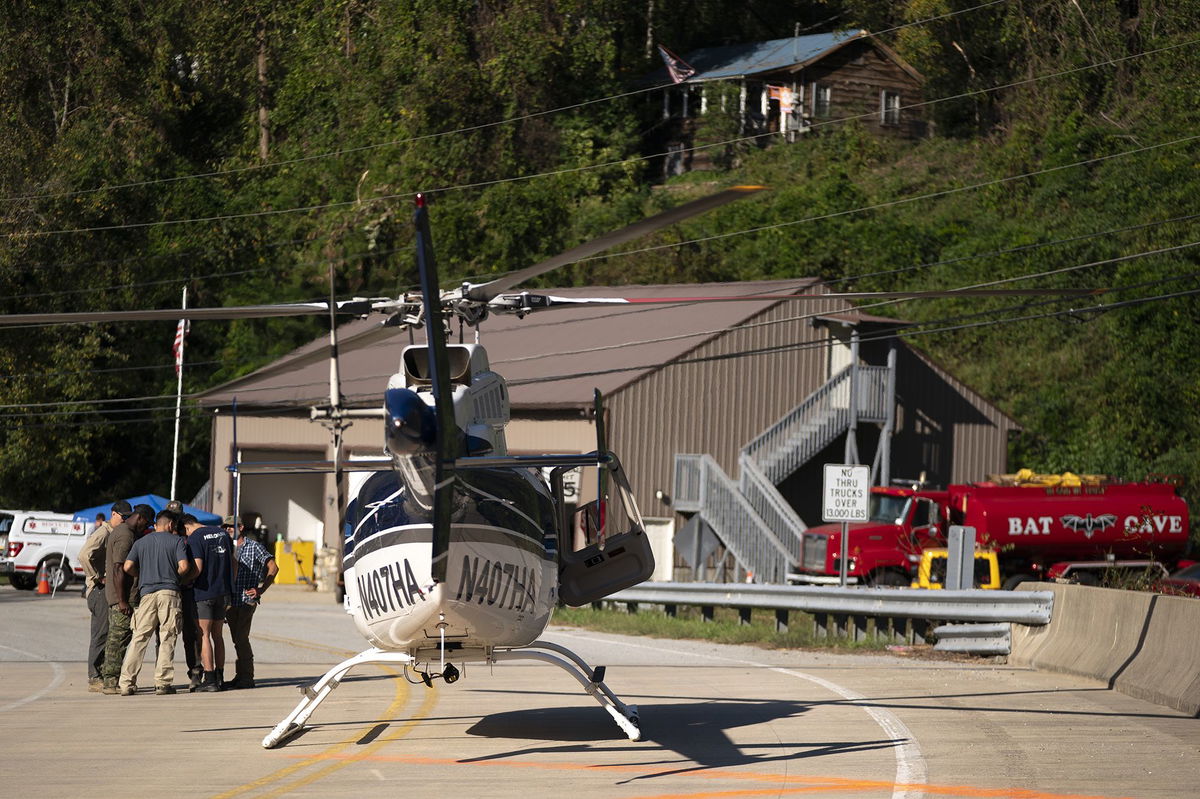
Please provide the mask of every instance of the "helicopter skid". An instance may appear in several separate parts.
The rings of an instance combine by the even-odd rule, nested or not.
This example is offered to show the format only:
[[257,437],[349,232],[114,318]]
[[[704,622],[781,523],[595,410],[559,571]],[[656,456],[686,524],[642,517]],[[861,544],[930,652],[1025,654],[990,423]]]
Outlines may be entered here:
[[323,677],[314,684],[300,687],[304,697],[293,711],[270,732],[262,741],[262,746],[268,749],[273,748],[293,737],[305,729],[305,723],[318,706],[340,683],[351,670],[357,666],[367,664],[408,666],[414,661],[409,654],[401,652],[391,652],[372,648],[341,662],[328,671]]
[[573,676],[584,690],[596,700],[610,715],[631,741],[641,741],[640,719],[637,706],[624,704],[603,682],[604,667],[591,668],[576,654],[567,648],[547,641],[537,640],[524,647],[493,651],[493,661],[532,659],[558,666]]
[[[559,667],[573,676],[587,694],[593,697],[610,715],[625,735],[632,741],[642,740],[637,706],[624,704],[603,682],[604,667],[592,668],[571,650],[550,642],[539,640],[523,647],[476,651],[479,657],[470,659],[488,663],[510,660],[533,659]],[[302,688],[304,697],[292,712],[262,740],[263,747],[269,749],[280,745],[306,729],[305,723],[320,704],[353,668],[362,665],[391,665],[412,666],[417,661],[410,653],[389,651],[374,648],[365,651],[336,665],[314,684]],[[464,652],[457,652],[456,659],[461,658]]]

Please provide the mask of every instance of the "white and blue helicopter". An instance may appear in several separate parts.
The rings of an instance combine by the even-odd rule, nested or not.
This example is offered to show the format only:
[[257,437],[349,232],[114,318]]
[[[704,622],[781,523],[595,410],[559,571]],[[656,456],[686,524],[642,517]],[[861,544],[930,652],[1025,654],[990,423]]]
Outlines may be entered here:
[[[539,639],[558,604],[584,605],[647,579],[655,568],[650,545],[620,460],[607,447],[597,391],[597,448],[586,454],[508,455],[504,436],[510,414],[506,381],[490,368],[483,345],[447,343],[447,327],[452,320],[474,327],[493,313],[525,314],[555,307],[718,301],[724,298],[623,299],[619,298],[565,298],[514,289],[527,280],[761,190],[760,186],[738,186],[689,202],[490,282],[439,290],[425,197],[417,196],[414,220],[421,292],[399,297],[233,307],[0,315],[0,326],[148,320],[221,320],[329,314],[330,403],[311,414],[332,430],[334,460],[308,463],[238,463],[229,467],[236,475],[333,471],[340,494],[348,469],[373,472],[348,504],[338,497],[346,532],[343,555],[346,611],[372,647],[332,667],[314,684],[302,687],[302,700],[261,742],[266,749],[278,746],[303,731],[313,712],[351,670],[367,664],[398,665],[430,685],[435,679],[456,683],[467,665],[531,658],[563,668],[610,714],[631,741],[642,737],[636,706],[623,703],[604,683],[605,667],[592,667],[567,648]],[[343,407],[338,374],[336,316],[385,314],[385,322],[359,336],[387,336],[405,328],[424,328],[427,343],[405,348],[399,370],[383,388],[382,408],[371,412]],[[353,417],[382,418],[385,458],[342,462],[342,434]],[[586,467],[596,469],[598,499],[570,518],[564,496],[564,473]],[[827,293],[761,299],[891,298],[960,295],[1041,294],[1046,290],[991,290]],[[585,545],[575,545],[581,527]]]

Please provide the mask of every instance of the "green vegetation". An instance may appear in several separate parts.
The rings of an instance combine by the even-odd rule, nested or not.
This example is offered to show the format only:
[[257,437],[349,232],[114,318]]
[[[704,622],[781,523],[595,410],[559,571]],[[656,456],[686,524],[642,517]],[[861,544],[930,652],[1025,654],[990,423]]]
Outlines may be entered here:
[[551,621],[555,624],[620,634],[672,639],[704,640],[722,644],[742,644],[778,649],[819,647],[858,650],[883,650],[890,642],[883,638],[871,637],[856,642],[848,638],[817,638],[813,633],[813,620],[809,614],[791,613],[787,632],[776,632],[771,611],[759,611],[751,617],[751,624],[741,624],[736,610],[715,608],[712,622],[703,620],[699,608],[679,607],[675,616],[669,616],[655,609],[632,613],[617,609],[599,610],[588,608],[558,608]]
[[[707,0],[671,6],[598,0],[304,0],[292,3],[56,1],[0,9],[0,113],[6,133],[0,151],[0,312],[176,306],[186,285],[193,305],[246,304],[324,297],[331,267],[338,296],[391,294],[414,284],[409,217],[412,192],[432,191],[435,240],[446,281],[508,272],[722,183],[762,182],[773,192],[660,233],[639,246],[705,241],[594,261],[545,277],[545,285],[732,280],[819,275],[846,289],[946,288],[1049,272],[1030,285],[1113,287],[1101,297],[1071,300],[931,300],[879,306],[872,311],[922,323],[911,339],[1014,417],[1024,430],[1012,443],[1010,466],[1140,477],[1149,472],[1178,473],[1200,486],[1200,330],[1196,290],[1200,56],[1195,46],[1197,0],[1053,3],[1013,0],[974,11],[966,0]],[[729,147],[715,160],[725,171],[688,174],[657,190],[640,147],[661,108],[658,94],[624,96],[657,62],[647,36],[682,52],[701,45],[782,37],[799,27],[894,29],[882,38],[926,75],[934,135],[917,143],[876,139],[854,123],[831,124],[791,145]],[[171,323],[0,330],[0,506],[72,508],[114,495],[168,490],[174,382],[170,361]],[[184,388],[191,393],[246,373],[322,332],[320,319],[194,324]],[[191,495],[208,473],[208,419],[192,411],[184,427],[182,494]],[[729,119],[713,115],[699,131],[712,142],[729,138]]]

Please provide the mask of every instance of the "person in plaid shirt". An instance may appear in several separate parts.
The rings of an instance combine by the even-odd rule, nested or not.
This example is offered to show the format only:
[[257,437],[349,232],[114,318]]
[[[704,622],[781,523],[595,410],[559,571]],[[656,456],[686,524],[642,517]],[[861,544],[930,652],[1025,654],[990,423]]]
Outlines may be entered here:
[[234,581],[232,596],[232,605],[227,612],[226,621],[236,652],[236,672],[233,680],[225,684],[225,689],[246,689],[255,688],[253,654],[249,636],[253,617],[262,595],[273,582],[278,571],[275,559],[261,543],[245,535],[244,525],[238,524],[234,534],[235,518],[231,516],[224,519],[223,527],[232,535],[236,535]]

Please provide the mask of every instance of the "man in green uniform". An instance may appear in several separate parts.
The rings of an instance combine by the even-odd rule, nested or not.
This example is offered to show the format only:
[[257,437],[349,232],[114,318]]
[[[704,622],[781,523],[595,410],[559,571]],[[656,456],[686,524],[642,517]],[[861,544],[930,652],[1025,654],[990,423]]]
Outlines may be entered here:
[[145,504],[139,504],[133,508],[132,514],[110,532],[106,544],[106,577],[105,590],[109,608],[109,630],[102,673],[104,694],[115,695],[119,693],[119,679],[126,650],[132,637],[131,618],[138,596],[137,579],[124,571],[124,563],[135,542],[156,516],[153,508]]

